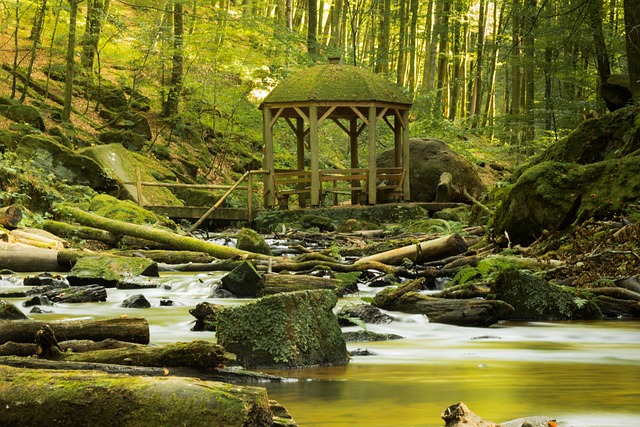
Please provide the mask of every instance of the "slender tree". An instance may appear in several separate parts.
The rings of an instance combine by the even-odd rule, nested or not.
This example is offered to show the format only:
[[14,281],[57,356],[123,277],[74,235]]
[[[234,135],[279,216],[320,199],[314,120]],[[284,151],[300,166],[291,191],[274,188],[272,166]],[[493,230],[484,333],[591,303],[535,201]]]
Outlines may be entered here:
[[182,0],[176,0],[173,5],[173,46],[172,67],[169,92],[164,106],[163,117],[173,117],[178,113],[179,107],[179,102],[183,87],[184,59],[184,12]]
[[640,0],[624,0],[625,23],[626,43],[627,56],[631,91],[635,100],[640,99]]
[[64,100],[62,119],[67,122],[71,119],[70,118],[72,107],[73,82],[74,76],[74,56],[76,44],[76,29],[78,2],[77,0],[69,0],[69,29],[67,50],[66,65]]

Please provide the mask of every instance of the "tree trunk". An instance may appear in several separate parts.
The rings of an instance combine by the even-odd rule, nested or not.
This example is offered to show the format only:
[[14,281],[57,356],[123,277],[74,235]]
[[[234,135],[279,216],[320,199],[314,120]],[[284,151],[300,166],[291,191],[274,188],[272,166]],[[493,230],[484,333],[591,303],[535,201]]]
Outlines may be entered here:
[[625,29],[626,35],[626,45],[627,57],[630,80],[630,85],[632,96],[636,100],[640,98],[640,0],[624,0]]
[[30,247],[25,245],[13,244],[4,244],[0,243],[0,264],[1,268],[10,270],[16,272],[40,272],[44,271],[51,272],[60,272],[69,271],[69,268],[60,265],[57,258],[58,250]]
[[341,280],[305,275],[277,274],[264,274],[263,279],[264,285],[261,292],[261,296],[271,295],[284,292],[290,292],[303,290],[326,289],[336,290],[342,284]]
[[70,6],[69,29],[67,49],[65,82],[64,99],[64,103],[62,117],[63,121],[68,122],[70,118],[72,107],[74,69],[74,57],[76,42],[76,26],[77,14],[78,0],[68,0]]
[[417,263],[423,261],[444,258],[448,256],[465,252],[467,250],[467,246],[463,238],[457,234],[445,236],[433,240],[425,241],[415,245],[410,245],[362,258],[355,263],[374,261],[386,264],[397,265],[401,264],[404,259],[407,258]]
[[399,30],[398,53],[396,71],[396,81],[399,86],[404,86],[405,81],[406,61],[406,26],[407,18],[406,20],[407,12],[407,1],[400,1],[399,18]]
[[71,225],[63,222],[48,220],[44,220],[43,229],[60,237],[67,238],[74,238],[86,240],[93,240],[103,242],[112,245],[116,245],[120,241],[119,237],[107,231],[95,228]]
[[387,74],[389,71],[390,45],[390,32],[391,10],[391,0],[385,0],[377,4],[382,6],[382,10],[379,11],[380,21],[378,35],[378,45],[375,72],[378,73]]
[[315,64],[318,53],[317,31],[318,25],[318,0],[308,0],[308,17],[307,40],[307,51],[311,63]]
[[409,33],[408,50],[407,54],[409,59],[408,86],[410,93],[414,93],[416,88],[416,78],[417,74],[416,70],[417,54],[417,26],[419,6],[419,0],[411,0],[411,16]]
[[23,217],[22,211],[19,207],[15,205],[11,205],[11,206],[0,208],[0,226],[1,226],[9,230],[17,228],[19,224]]
[[84,339],[99,341],[110,338],[122,341],[143,344],[148,344],[150,335],[147,320],[143,318],[115,318],[104,320],[86,320],[51,322],[23,320],[15,321],[0,321],[0,345],[10,341],[21,343],[32,343],[37,331],[47,325],[51,327],[58,341]]
[[525,6],[526,14],[527,32],[524,37],[525,83],[525,96],[526,118],[526,123],[524,131],[524,140],[528,144],[532,142],[535,138],[535,117],[534,113],[535,79],[535,33],[537,6],[537,0],[526,0]]
[[[92,371],[72,371],[28,370],[0,365],[0,404],[3,409],[0,413],[0,425],[28,425],[32,426],[57,424],[72,425],[90,425],[96,427],[107,427],[124,423],[128,425],[169,425],[258,426],[272,425],[273,419],[266,391],[263,387],[242,386],[182,377],[151,377],[110,374]],[[25,406],[24,401],[33,403]]]
[[36,55],[38,45],[40,42],[44,19],[47,7],[47,0],[40,0],[38,5],[30,38],[33,42],[31,50],[29,63],[26,74],[26,82],[22,94],[20,98],[20,102],[23,103],[27,96]]
[[[485,0],[481,0],[479,4],[478,21],[478,29],[476,55],[476,70],[475,72],[470,114],[472,118],[476,115],[480,113],[482,101],[482,74],[484,58],[484,42],[486,22]],[[474,124],[479,123],[475,118],[473,121]],[[494,20],[494,32],[497,24]],[[497,5],[493,4],[494,9],[495,11]],[[495,44],[493,48],[497,48]]]
[[182,92],[184,68],[184,16],[182,0],[175,0],[173,7],[173,45],[172,68],[169,90],[163,113],[163,117],[173,117],[178,113],[180,96]]
[[98,51],[98,45],[100,38],[102,24],[106,11],[104,0],[88,0],[87,9],[86,27],[82,42],[83,48],[81,58],[82,67],[89,72],[93,69],[94,61],[96,55]]
[[440,22],[438,26],[438,37],[439,41],[438,52],[438,58],[437,81],[436,87],[437,91],[434,109],[434,114],[439,117],[442,117],[445,111],[444,98],[445,100],[445,87],[447,74],[448,58],[449,13],[450,14],[452,0],[444,0],[443,5],[442,14]]
[[80,209],[69,206],[65,206],[59,205],[58,209],[60,213],[68,215],[78,222],[87,226],[102,229],[118,235],[126,235],[160,243],[179,250],[186,250],[207,253],[216,257],[225,259],[236,257],[246,259],[269,259],[270,257],[266,255],[253,253],[241,250],[235,248],[222,246],[187,236],[182,236],[166,231],[110,219],[86,212]]

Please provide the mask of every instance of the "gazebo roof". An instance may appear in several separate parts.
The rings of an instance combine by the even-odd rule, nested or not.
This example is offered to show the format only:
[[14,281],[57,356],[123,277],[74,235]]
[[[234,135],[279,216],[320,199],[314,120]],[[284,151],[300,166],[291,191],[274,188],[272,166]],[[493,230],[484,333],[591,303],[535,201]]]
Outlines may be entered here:
[[355,66],[336,64],[327,64],[313,67],[299,71],[276,86],[264,100],[263,104],[272,105],[277,104],[300,103],[335,102],[343,103],[360,102],[375,102],[411,105],[411,101],[401,88],[391,83],[381,76],[372,72]]

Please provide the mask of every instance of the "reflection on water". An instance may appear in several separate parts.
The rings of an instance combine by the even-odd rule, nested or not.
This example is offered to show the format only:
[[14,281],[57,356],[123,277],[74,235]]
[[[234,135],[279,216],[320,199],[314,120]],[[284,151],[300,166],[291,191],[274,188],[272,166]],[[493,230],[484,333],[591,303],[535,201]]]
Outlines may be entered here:
[[[449,405],[463,400],[479,416],[498,422],[529,415],[549,415],[557,418],[562,426],[599,427],[640,427],[640,322],[591,322],[509,323],[486,329],[466,328],[428,323],[425,317],[389,312],[397,320],[389,325],[367,325],[370,331],[399,334],[406,339],[371,343],[348,343],[348,349],[366,348],[377,355],[364,357],[354,357],[349,365],[269,372],[300,379],[295,381],[267,385],[270,397],[284,404],[301,426],[443,426],[439,414]],[[190,332],[194,319],[187,311],[201,301],[225,304],[240,304],[247,300],[225,300],[207,298],[223,274],[163,274],[163,289],[125,290],[108,289],[108,302],[87,304],[59,304],[51,308],[53,314],[29,314],[29,308],[20,307],[23,299],[10,299],[34,320],[50,320],[78,318],[109,318],[126,314],[130,317],[146,317],[150,323],[152,344],[160,344],[197,339],[215,339],[212,332]],[[148,309],[124,309],[119,306],[125,298],[136,293],[144,294],[154,307]],[[24,288],[6,280],[0,280],[0,291]],[[167,297],[175,303],[170,307],[159,307],[159,300]]]

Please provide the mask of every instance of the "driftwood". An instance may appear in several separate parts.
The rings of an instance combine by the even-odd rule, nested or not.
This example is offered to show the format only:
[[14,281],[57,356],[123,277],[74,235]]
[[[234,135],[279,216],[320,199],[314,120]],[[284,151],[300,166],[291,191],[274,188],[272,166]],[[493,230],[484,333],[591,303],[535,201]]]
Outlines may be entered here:
[[9,230],[17,228],[23,216],[22,211],[18,206],[12,205],[13,206],[4,207],[0,208],[0,226],[1,226]]
[[558,427],[556,420],[551,417],[545,416],[536,416],[520,418],[498,424],[492,422],[484,419],[472,412],[462,401],[446,408],[441,415],[442,419],[446,422],[445,427],[535,427]]
[[67,215],[82,224],[87,226],[106,230],[114,234],[134,237],[155,242],[177,250],[184,250],[198,252],[203,252],[216,257],[226,259],[232,258],[249,259],[269,259],[270,257],[266,255],[249,252],[208,242],[189,236],[182,236],[171,232],[135,224],[132,224],[99,216],[68,205],[58,205],[58,211],[62,214]]
[[12,321],[0,321],[0,345],[10,341],[21,343],[32,343],[37,331],[48,325],[52,328],[58,341],[81,339],[88,339],[94,341],[100,341],[111,338],[121,341],[143,344],[148,344],[150,337],[149,326],[145,318],[114,318],[103,320],[84,320],[47,322],[26,320]]
[[260,296],[270,295],[283,292],[289,292],[302,290],[323,289],[327,289],[336,290],[341,284],[341,280],[304,275],[276,274],[265,274],[263,277],[263,286]]
[[[269,426],[274,424],[266,390],[261,387],[242,386],[190,378],[169,376],[155,377],[116,375],[93,371],[63,371],[23,369],[0,365],[0,425],[89,425],[98,427],[118,425],[198,425],[227,426]],[[33,402],[27,405],[23,402]]]
[[416,263],[424,261],[447,257],[453,255],[462,253],[467,250],[467,245],[464,239],[458,233],[453,235],[445,236],[431,240],[425,241],[414,245],[410,245],[362,258],[358,262],[366,262],[375,261],[386,264],[396,265],[401,264],[404,259],[407,258]]
[[0,243],[0,269],[6,269],[18,272],[40,272],[44,271],[55,272],[60,272],[70,270],[59,264],[57,257],[58,251],[51,249],[36,248],[31,246],[20,244],[12,244]]
[[[92,351],[112,349],[139,346],[140,344],[119,341],[112,339],[107,339],[97,342],[89,340],[73,340],[58,342],[59,346],[62,352],[70,351],[76,353],[82,353]],[[0,356],[13,356],[28,357],[36,354],[37,344],[33,343],[18,343],[11,341],[0,345]]]

